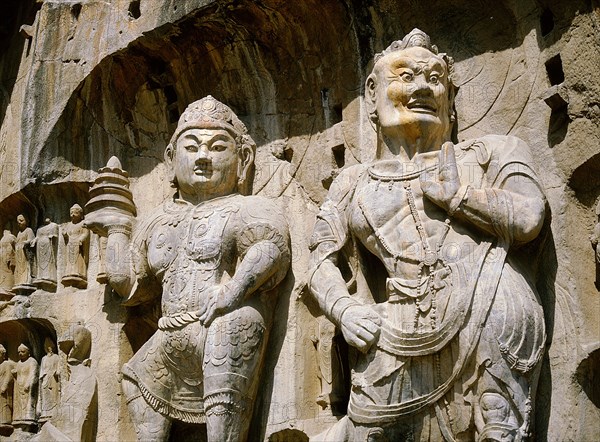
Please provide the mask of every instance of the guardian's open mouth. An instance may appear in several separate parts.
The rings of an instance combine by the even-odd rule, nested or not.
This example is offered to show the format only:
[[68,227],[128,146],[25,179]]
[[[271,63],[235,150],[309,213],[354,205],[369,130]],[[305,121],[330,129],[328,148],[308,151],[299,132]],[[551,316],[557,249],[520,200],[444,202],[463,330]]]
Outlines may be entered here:
[[437,111],[437,107],[434,103],[427,101],[413,101],[415,102],[408,103],[407,108],[413,111],[422,112],[432,113],[436,113]]

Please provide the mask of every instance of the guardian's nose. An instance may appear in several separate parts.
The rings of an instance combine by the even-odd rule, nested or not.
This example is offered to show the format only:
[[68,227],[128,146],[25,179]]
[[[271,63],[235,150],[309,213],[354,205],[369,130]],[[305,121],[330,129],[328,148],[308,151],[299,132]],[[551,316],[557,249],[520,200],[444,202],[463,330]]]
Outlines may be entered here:
[[199,147],[197,152],[197,156],[196,161],[201,160],[205,160],[209,158],[208,154],[209,150],[207,144],[202,143]]
[[415,88],[415,93],[428,95],[432,93],[431,85],[430,85],[425,76],[426,75],[420,74],[415,77],[415,82],[414,80]]

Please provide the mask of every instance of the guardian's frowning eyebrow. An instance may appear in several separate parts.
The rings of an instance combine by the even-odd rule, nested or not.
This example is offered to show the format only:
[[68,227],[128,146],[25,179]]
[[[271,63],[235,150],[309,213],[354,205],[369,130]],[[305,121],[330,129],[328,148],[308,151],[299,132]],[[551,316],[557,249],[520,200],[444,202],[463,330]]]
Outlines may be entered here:
[[[232,139],[231,135],[223,129],[223,133],[216,133],[209,139],[214,142],[218,140],[221,141],[231,141]],[[200,142],[200,138],[198,137],[196,133],[189,131],[181,135],[180,139],[189,139],[198,142]]]

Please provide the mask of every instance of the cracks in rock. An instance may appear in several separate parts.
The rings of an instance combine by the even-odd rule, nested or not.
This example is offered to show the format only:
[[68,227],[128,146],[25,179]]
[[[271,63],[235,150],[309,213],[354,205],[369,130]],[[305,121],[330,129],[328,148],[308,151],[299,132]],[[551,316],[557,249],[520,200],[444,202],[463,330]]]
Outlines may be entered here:
[[[519,113],[516,117],[513,123],[507,132],[507,134],[510,134],[523,114],[528,103],[529,103],[534,86],[536,83],[538,72],[537,70],[534,70],[533,78],[531,81],[531,85],[528,92],[527,97],[524,102],[521,108]],[[510,69],[507,72],[507,77]],[[512,59],[511,61],[511,67],[512,65]]]
[[465,127],[461,128],[461,131],[464,131],[470,128],[475,126],[483,120],[491,111],[494,106],[497,102],[499,98],[505,87],[509,72],[512,65],[512,58],[515,54],[511,54],[511,60],[509,64],[504,73],[504,77],[500,86],[498,93],[485,112],[477,119]]
[[108,137],[114,140],[125,148],[132,147],[131,144],[118,138],[118,137],[106,128],[98,119],[92,110],[87,104],[85,100],[79,95],[77,99],[81,101],[83,107],[85,108],[95,124],[104,132],[105,132]]
[[136,153],[135,152],[134,157],[138,158],[155,160],[155,161],[159,162],[159,163],[163,161],[163,158],[155,156],[156,155],[144,155]]

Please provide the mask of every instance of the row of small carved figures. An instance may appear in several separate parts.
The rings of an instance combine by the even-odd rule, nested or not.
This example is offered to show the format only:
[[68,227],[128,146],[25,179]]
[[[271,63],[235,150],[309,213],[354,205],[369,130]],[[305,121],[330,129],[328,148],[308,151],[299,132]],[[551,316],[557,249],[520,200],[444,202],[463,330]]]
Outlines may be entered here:
[[0,425],[24,426],[33,425],[37,422],[44,422],[52,417],[52,413],[59,401],[61,358],[54,352],[55,344],[47,339],[45,345],[47,353],[42,359],[40,367],[36,359],[32,357],[29,346],[23,343],[18,348],[18,362],[15,362],[7,357],[7,349],[0,344]]
[[60,280],[61,284],[66,287],[70,286],[82,289],[87,288],[87,273],[90,237],[90,232],[84,225],[83,209],[76,203],[70,210],[71,221],[66,225],[62,227],[46,218],[44,223],[35,234],[28,224],[27,216],[21,214],[17,216],[18,232],[16,236],[6,227],[0,242],[0,294],[6,295],[21,294],[28,294],[38,289],[52,292],[56,291],[58,278],[57,271],[58,242],[61,235],[65,245],[64,251],[65,259],[64,271]]

